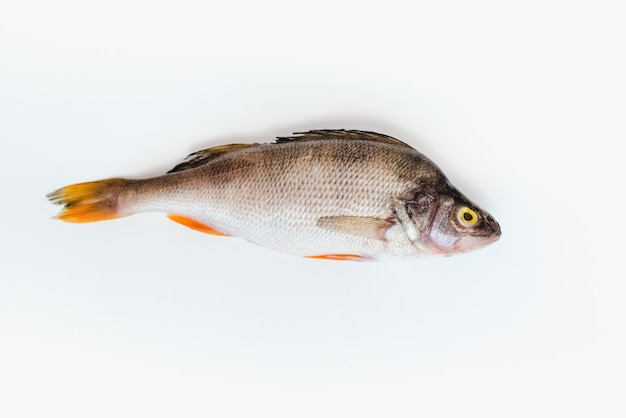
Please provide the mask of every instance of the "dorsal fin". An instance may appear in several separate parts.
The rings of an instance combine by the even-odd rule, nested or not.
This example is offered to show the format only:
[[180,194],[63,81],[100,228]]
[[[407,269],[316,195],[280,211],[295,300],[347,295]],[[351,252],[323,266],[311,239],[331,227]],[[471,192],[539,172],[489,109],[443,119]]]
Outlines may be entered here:
[[[277,137],[274,143],[278,144],[290,142],[336,139],[347,140],[365,140],[392,144],[413,149],[412,147],[405,143],[390,136],[368,131],[350,130],[338,129],[340,130],[326,129],[321,130],[313,130],[305,132],[297,132],[288,137]],[[218,146],[195,152],[187,156],[183,162],[177,165],[167,173],[177,172],[202,166],[220,155],[238,149],[260,145],[255,143],[253,144],[231,144]]]
[[259,144],[230,144],[226,145],[222,145],[198,151],[187,156],[183,162],[177,165],[172,169],[167,172],[170,173],[181,171],[198,167],[205,164],[218,156],[237,149],[255,146]]
[[294,141],[305,141],[331,139],[354,140],[367,140],[392,144],[410,148],[412,149],[412,147],[401,141],[392,137],[374,132],[366,131],[337,129],[339,130],[325,129],[323,130],[313,130],[305,132],[296,132],[293,136],[287,137],[278,137],[275,142],[278,143],[282,143]]

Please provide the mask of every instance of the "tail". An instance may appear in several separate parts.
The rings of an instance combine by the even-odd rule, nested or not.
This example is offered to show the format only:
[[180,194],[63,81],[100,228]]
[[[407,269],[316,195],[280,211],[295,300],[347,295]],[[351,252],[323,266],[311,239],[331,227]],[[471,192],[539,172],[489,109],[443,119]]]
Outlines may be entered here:
[[78,223],[82,223],[113,219],[129,215],[127,214],[120,214],[118,210],[119,204],[119,196],[131,181],[117,178],[98,181],[76,184],[59,189],[47,195],[48,199],[55,204],[65,205],[56,218],[67,222]]

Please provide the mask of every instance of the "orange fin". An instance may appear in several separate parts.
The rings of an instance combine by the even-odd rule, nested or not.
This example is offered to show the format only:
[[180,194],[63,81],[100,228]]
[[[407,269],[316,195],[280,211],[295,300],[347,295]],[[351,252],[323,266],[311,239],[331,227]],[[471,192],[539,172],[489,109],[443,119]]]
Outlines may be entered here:
[[306,258],[316,259],[333,260],[340,260],[345,261],[347,260],[351,261],[362,260],[367,259],[364,257],[359,255],[351,254],[323,254],[325,255],[306,256]]
[[188,227],[194,230],[214,235],[219,236],[228,236],[228,234],[223,233],[209,226],[189,218],[183,216],[175,215],[171,215],[171,214],[166,216],[173,221]]
[[118,218],[127,215],[122,215],[118,214],[118,197],[123,188],[130,181],[122,179],[116,178],[104,180],[71,185],[57,190],[47,195],[48,198],[52,203],[64,205],[63,209],[55,218],[68,222],[79,223],[93,222]]

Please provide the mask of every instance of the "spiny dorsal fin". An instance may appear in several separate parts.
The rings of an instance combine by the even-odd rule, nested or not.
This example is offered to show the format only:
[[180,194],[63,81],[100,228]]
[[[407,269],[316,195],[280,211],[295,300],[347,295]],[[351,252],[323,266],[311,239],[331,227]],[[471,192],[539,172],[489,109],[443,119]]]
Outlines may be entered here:
[[295,141],[321,140],[327,139],[358,140],[367,140],[392,144],[412,148],[407,144],[390,136],[369,131],[351,130],[347,130],[341,129],[337,130],[327,129],[322,130],[313,130],[306,132],[298,132],[294,133],[294,136],[286,137],[278,137],[275,142],[280,143]]
[[194,168],[201,166],[205,164],[218,156],[237,149],[255,146],[259,144],[229,144],[227,145],[222,145],[195,152],[187,156],[184,161],[173,168],[168,173],[176,172]]
[[[338,129],[340,130],[325,129],[321,130],[313,130],[305,132],[297,132],[289,137],[277,137],[274,143],[278,144],[290,142],[303,141],[336,139],[347,140],[367,140],[397,145],[413,149],[412,147],[401,141],[389,136],[369,131],[350,130]],[[214,147],[192,153],[181,163],[176,166],[167,173],[169,173],[181,171],[198,167],[205,164],[220,155],[234,150],[247,147],[257,146],[260,144],[228,144]]]

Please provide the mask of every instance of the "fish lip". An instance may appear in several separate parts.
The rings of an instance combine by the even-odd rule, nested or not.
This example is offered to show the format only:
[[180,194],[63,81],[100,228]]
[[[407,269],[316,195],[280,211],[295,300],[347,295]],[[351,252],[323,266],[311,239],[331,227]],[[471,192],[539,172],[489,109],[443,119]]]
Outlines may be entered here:
[[490,223],[494,229],[494,233],[493,236],[495,237],[493,242],[498,240],[501,236],[502,232],[500,225],[494,218],[490,218]]

